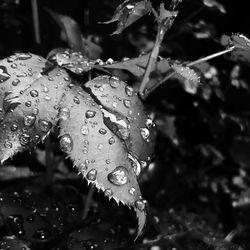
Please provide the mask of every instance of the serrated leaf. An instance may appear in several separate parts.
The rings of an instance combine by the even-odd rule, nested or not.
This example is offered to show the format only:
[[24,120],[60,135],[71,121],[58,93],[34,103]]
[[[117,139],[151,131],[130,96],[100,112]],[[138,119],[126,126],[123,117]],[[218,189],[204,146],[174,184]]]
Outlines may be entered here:
[[3,162],[14,155],[17,152],[33,148],[37,143],[45,138],[57,121],[58,106],[60,102],[66,87],[69,83],[69,78],[67,78],[67,74],[64,70],[56,68],[46,75],[41,76],[23,90],[19,96],[15,96],[15,91],[4,98],[3,102],[3,106],[11,100],[11,103],[18,103],[11,111],[6,112],[0,124],[0,160]]
[[114,22],[118,22],[116,31],[111,35],[118,34],[119,34],[126,28],[151,11],[152,7],[151,2],[147,0],[137,2],[139,1],[132,0],[132,1],[127,0],[118,6],[111,20],[103,23],[108,24]]
[[245,36],[241,34],[232,34],[231,36],[223,35],[221,38],[221,44],[226,47],[229,48],[234,47],[234,48],[231,53],[231,59],[235,61],[242,61],[246,63],[250,63],[250,40]]
[[144,207],[138,206],[138,202],[142,203],[141,198],[141,193],[134,170],[131,165],[128,153],[126,148],[126,144],[108,127],[106,125],[104,121],[106,112],[105,108],[96,104],[90,95],[77,86],[76,86],[64,96],[64,101],[70,109],[67,118],[59,114],[60,122],[60,145],[62,150],[69,155],[79,172],[87,179],[88,183],[93,183],[97,188],[102,190],[107,197],[115,199],[118,204],[120,202],[130,207],[134,207],[139,220],[139,235],[145,224],[146,213]]
[[95,60],[92,60],[85,56],[80,52],[75,51],[69,49],[59,48],[53,50],[48,54],[47,58],[52,62],[58,65],[59,66],[64,68],[76,74],[80,75],[85,73],[89,71],[93,68],[95,67]]
[[208,7],[214,9],[218,10],[222,13],[224,14],[226,13],[226,9],[225,8],[222,4],[215,0],[203,0],[203,4]]

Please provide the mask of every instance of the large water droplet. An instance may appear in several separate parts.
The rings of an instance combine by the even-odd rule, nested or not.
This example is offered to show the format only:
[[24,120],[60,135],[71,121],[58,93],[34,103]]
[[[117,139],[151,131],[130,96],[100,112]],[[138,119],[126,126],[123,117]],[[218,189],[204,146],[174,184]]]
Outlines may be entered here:
[[139,175],[141,172],[141,166],[137,158],[132,155],[133,154],[128,153],[128,157],[132,166],[133,169],[137,177],[138,175],[139,177]]
[[52,127],[52,123],[42,119],[41,118],[38,122],[40,128],[42,132],[47,133]]
[[128,181],[128,172],[126,168],[122,166],[120,166],[116,167],[111,173],[109,173],[107,177],[110,182],[115,185],[120,186],[125,185]]
[[67,153],[72,151],[73,147],[73,141],[70,135],[68,134],[63,135],[60,139],[60,147],[62,151],[67,152]]
[[95,181],[96,179],[97,174],[97,170],[95,169],[91,169],[87,174],[87,176],[86,176],[89,181]]
[[36,119],[36,116],[33,114],[29,115],[28,115],[24,117],[23,122],[25,126],[31,126],[35,123]]
[[91,110],[87,110],[85,114],[86,118],[93,118],[95,116],[96,112]]
[[17,86],[20,82],[20,80],[18,79],[16,79],[12,81],[12,85],[15,86]]
[[88,135],[89,134],[89,130],[87,126],[88,125],[83,124],[85,125],[82,125],[80,130],[83,135]]
[[0,83],[5,81],[9,79],[10,77],[10,76],[7,71],[6,67],[1,65],[0,68]]
[[146,128],[140,128],[140,132],[142,137],[144,140],[148,139],[148,138],[150,134],[149,130]]
[[105,135],[107,132],[107,130],[102,128],[100,130],[99,128],[99,133],[103,135]]
[[37,90],[31,90],[30,93],[31,96],[34,97],[38,97],[39,94]]
[[70,110],[68,108],[64,107],[62,108],[60,108],[59,113],[59,119],[63,120],[67,120],[70,116]]

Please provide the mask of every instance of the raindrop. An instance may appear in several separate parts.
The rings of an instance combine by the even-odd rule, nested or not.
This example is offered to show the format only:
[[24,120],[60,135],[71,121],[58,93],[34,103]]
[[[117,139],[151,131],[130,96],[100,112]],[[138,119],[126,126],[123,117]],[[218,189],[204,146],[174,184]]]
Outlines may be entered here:
[[102,128],[100,130],[99,128],[99,133],[103,135],[105,135],[107,132],[107,130]]
[[59,119],[66,120],[70,117],[70,110],[68,108],[64,107],[62,108],[60,108],[59,113]]
[[146,202],[147,204],[146,200],[140,199],[135,202],[135,207],[141,211],[144,211],[145,210]]
[[115,143],[115,138],[113,137],[112,136],[109,140],[109,144],[111,145]]
[[120,166],[116,167],[111,173],[109,173],[107,177],[110,182],[115,185],[120,186],[125,185],[128,181],[128,172],[126,168],[122,166]]
[[110,197],[114,194],[113,193],[111,189],[110,188],[106,188],[108,189],[105,189],[104,194],[105,196]]
[[30,141],[30,136],[27,134],[24,133],[20,135],[19,140],[19,141],[22,146],[26,146]]
[[35,233],[33,234],[33,238],[39,240],[47,240],[50,236],[51,238],[51,231],[47,228],[39,228],[41,229],[37,229]]
[[14,132],[15,132],[18,128],[17,124],[12,124],[10,128],[11,131]]
[[131,101],[126,99],[122,101],[124,102],[123,103],[126,108],[130,108],[131,106]]
[[12,146],[13,146],[11,142],[6,140],[4,143],[4,147],[8,149],[12,148]]
[[33,114],[29,115],[28,115],[24,117],[23,122],[25,126],[31,126],[35,123],[36,119],[36,116]]
[[125,92],[130,98],[133,94],[133,88],[130,86],[126,86],[125,88]]
[[39,94],[37,90],[31,90],[30,93],[31,96],[34,97],[38,97]]
[[5,81],[9,79],[10,77],[10,75],[9,75],[5,66],[0,66],[0,83]]
[[153,122],[152,119],[149,118],[147,119],[145,124],[147,128],[149,128],[153,126]]
[[114,76],[112,76],[109,80],[110,86],[113,88],[117,88],[118,87],[120,82],[119,80],[120,79]]
[[27,101],[26,103],[25,101],[25,105],[28,107],[32,106],[31,105],[31,101]]
[[115,61],[111,58],[110,58],[106,60],[106,64],[113,64],[114,62]]
[[89,134],[89,130],[87,126],[86,125],[82,125],[82,126],[80,130],[83,135],[88,135]]
[[38,122],[40,128],[42,132],[47,133],[52,127],[52,123],[42,119],[41,118]]
[[73,101],[75,102],[73,103],[80,104],[80,101],[78,97],[74,97]]
[[73,148],[73,141],[70,135],[68,134],[64,134],[60,139],[60,147],[62,151],[67,152],[71,152]]
[[95,169],[91,169],[87,174],[87,176],[86,176],[89,181],[95,181],[96,179],[97,174],[97,170]]
[[128,191],[130,195],[133,195],[134,196],[136,191],[134,187],[131,187]]
[[87,110],[85,114],[86,118],[93,118],[95,116],[96,112],[91,110]]
[[17,68],[17,64],[16,63],[12,63],[11,66],[11,68],[16,69]]
[[146,128],[140,128],[140,132],[142,137],[144,140],[148,139],[148,138],[150,134],[149,130]]
[[20,82],[20,80],[18,79],[16,79],[12,81],[12,85],[15,86],[17,86]]
[[141,166],[139,162],[132,154],[128,153],[128,157],[132,166],[133,169],[137,177],[138,175],[139,177],[139,175],[141,172]]

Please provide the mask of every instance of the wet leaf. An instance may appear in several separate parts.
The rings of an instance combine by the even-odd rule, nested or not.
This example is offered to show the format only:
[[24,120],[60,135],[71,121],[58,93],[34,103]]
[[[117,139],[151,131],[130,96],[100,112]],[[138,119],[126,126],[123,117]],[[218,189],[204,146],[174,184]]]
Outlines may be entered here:
[[55,49],[50,52],[47,59],[59,66],[69,70],[74,73],[80,75],[85,73],[89,71],[93,68],[95,67],[95,61],[90,59],[85,56],[80,52],[78,52],[68,49],[61,48],[59,49]]
[[137,2],[139,1],[132,0],[132,1],[127,0],[118,6],[111,20],[103,23],[108,24],[114,22],[118,22],[116,31],[111,35],[118,34],[119,34],[126,28],[151,11],[152,7],[151,2],[147,0]]
[[223,14],[227,13],[226,12],[226,9],[225,8],[222,4],[215,0],[203,0],[203,4],[207,7],[209,7],[209,8],[218,10]]
[[[134,207],[139,219],[139,231],[139,235],[144,227],[146,214],[145,207],[138,207],[136,202],[140,201],[141,194],[139,186],[137,182],[136,175],[131,165],[128,153],[126,148],[126,144],[118,137],[110,127],[106,126],[105,121],[108,111],[103,107],[98,105],[93,101],[92,97],[79,87],[74,87],[65,97],[64,101],[70,109],[67,116],[59,114],[60,120],[60,145],[62,150],[69,155],[79,172],[87,179],[88,183],[93,183],[97,188],[102,190],[109,199],[113,198],[118,203],[120,202],[130,207]],[[118,119],[117,124],[120,129],[124,128],[124,122]],[[112,119],[115,115],[111,114]]]
[[221,44],[227,48],[234,47],[234,48],[231,53],[231,59],[235,61],[241,61],[249,64],[250,62],[250,40],[245,36],[241,34],[232,34],[231,36],[223,35],[221,38]]
[[6,96],[3,101],[3,107],[5,107],[5,103],[19,103],[11,111],[6,113],[0,124],[0,160],[3,162],[18,152],[33,148],[39,142],[45,138],[50,132],[52,128],[57,122],[58,107],[66,87],[69,83],[69,79],[67,74],[64,70],[57,68],[55,69],[37,79],[26,87],[17,98],[14,92]]

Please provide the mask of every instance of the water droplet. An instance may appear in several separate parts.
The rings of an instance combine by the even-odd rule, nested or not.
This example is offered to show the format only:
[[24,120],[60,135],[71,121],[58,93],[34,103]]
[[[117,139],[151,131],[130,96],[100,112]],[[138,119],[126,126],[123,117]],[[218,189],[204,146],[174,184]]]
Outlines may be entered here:
[[36,116],[33,114],[29,115],[28,115],[24,117],[23,122],[25,126],[31,126],[35,123],[36,119]]
[[115,138],[113,137],[112,136],[109,140],[109,144],[111,145],[115,143]]
[[87,110],[85,114],[86,118],[93,118],[95,116],[96,112],[91,110]]
[[86,125],[82,125],[81,130],[80,130],[83,135],[88,135],[89,134],[89,130],[87,126]]
[[28,107],[32,106],[31,105],[31,101],[27,101],[26,103],[25,101],[25,105]]
[[111,189],[110,188],[106,188],[108,189],[105,189],[104,194],[105,196],[110,197],[114,194],[113,193]]
[[66,81],[70,81],[69,77],[64,77],[65,82]]
[[39,228],[41,229],[37,229],[35,233],[33,234],[33,238],[39,240],[46,240],[51,237],[51,231],[47,228]]
[[31,90],[30,93],[31,96],[34,97],[38,97],[39,94],[37,90]]
[[124,102],[123,103],[126,108],[130,108],[131,106],[131,101],[126,99],[122,101]]
[[41,118],[38,122],[40,128],[42,132],[47,133],[52,127],[52,123],[42,119]]
[[133,90],[134,91],[132,87],[130,86],[126,86],[125,88],[125,92],[130,98],[133,94]]
[[110,58],[106,60],[106,64],[113,64],[114,62],[115,61],[111,58]]
[[20,135],[19,140],[19,141],[22,146],[27,146],[25,145],[29,144],[30,140],[30,136],[27,134],[24,133]]
[[120,83],[119,78],[118,78],[114,76],[112,76],[109,80],[110,86],[113,88],[117,88],[118,87]]
[[5,81],[9,79],[10,77],[10,75],[9,75],[5,66],[0,66],[0,83]]
[[59,113],[59,119],[66,120],[70,117],[70,110],[68,108],[64,107],[62,108],[60,108]]
[[11,131],[14,132],[18,129],[18,126],[16,124],[12,124],[10,128]]
[[107,177],[110,182],[115,185],[120,186],[125,185],[128,181],[128,172],[126,168],[122,166],[120,166],[116,167],[111,173],[109,173]]
[[12,146],[13,146],[11,142],[6,140],[4,143],[4,147],[8,149],[12,148]]
[[74,97],[73,101],[75,102],[73,103],[80,104],[80,101],[78,97]]
[[97,148],[99,149],[97,150],[101,150],[103,148],[103,144],[98,144]]
[[12,85],[15,86],[17,86],[20,82],[20,80],[18,79],[16,79],[12,81]]
[[135,202],[135,206],[138,210],[143,211],[145,210],[146,202],[147,204],[146,200],[142,199],[140,199]]
[[102,128],[100,130],[99,128],[99,133],[103,135],[105,135],[107,132],[107,130]]
[[70,135],[68,134],[64,134],[60,139],[60,147],[62,151],[67,152],[71,152],[73,148],[73,141]]
[[47,101],[50,101],[51,99],[51,97],[47,95],[46,95],[44,99]]
[[12,63],[11,66],[11,68],[16,69],[17,68],[17,64],[16,63]]
[[140,128],[140,132],[142,137],[144,140],[148,139],[148,138],[150,134],[149,130],[146,128]]
[[88,168],[88,165],[86,163],[83,163],[79,164],[77,168],[78,168],[78,170],[82,172],[86,172]]
[[141,172],[141,166],[139,162],[136,157],[135,157],[130,153],[128,153],[128,157],[132,167],[136,175],[136,176],[140,176],[139,175]]
[[134,187],[131,187],[128,191],[130,195],[133,195],[134,196],[136,191]]
[[91,169],[87,174],[87,176],[86,176],[89,181],[95,181],[96,179],[97,174],[97,170],[95,169]]
[[149,118],[147,119],[145,124],[147,128],[149,128],[153,126],[153,122],[152,119]]
[[147,166],[147,162],[145,161],[140,161],[140,162],[142,169],[146,168]]

